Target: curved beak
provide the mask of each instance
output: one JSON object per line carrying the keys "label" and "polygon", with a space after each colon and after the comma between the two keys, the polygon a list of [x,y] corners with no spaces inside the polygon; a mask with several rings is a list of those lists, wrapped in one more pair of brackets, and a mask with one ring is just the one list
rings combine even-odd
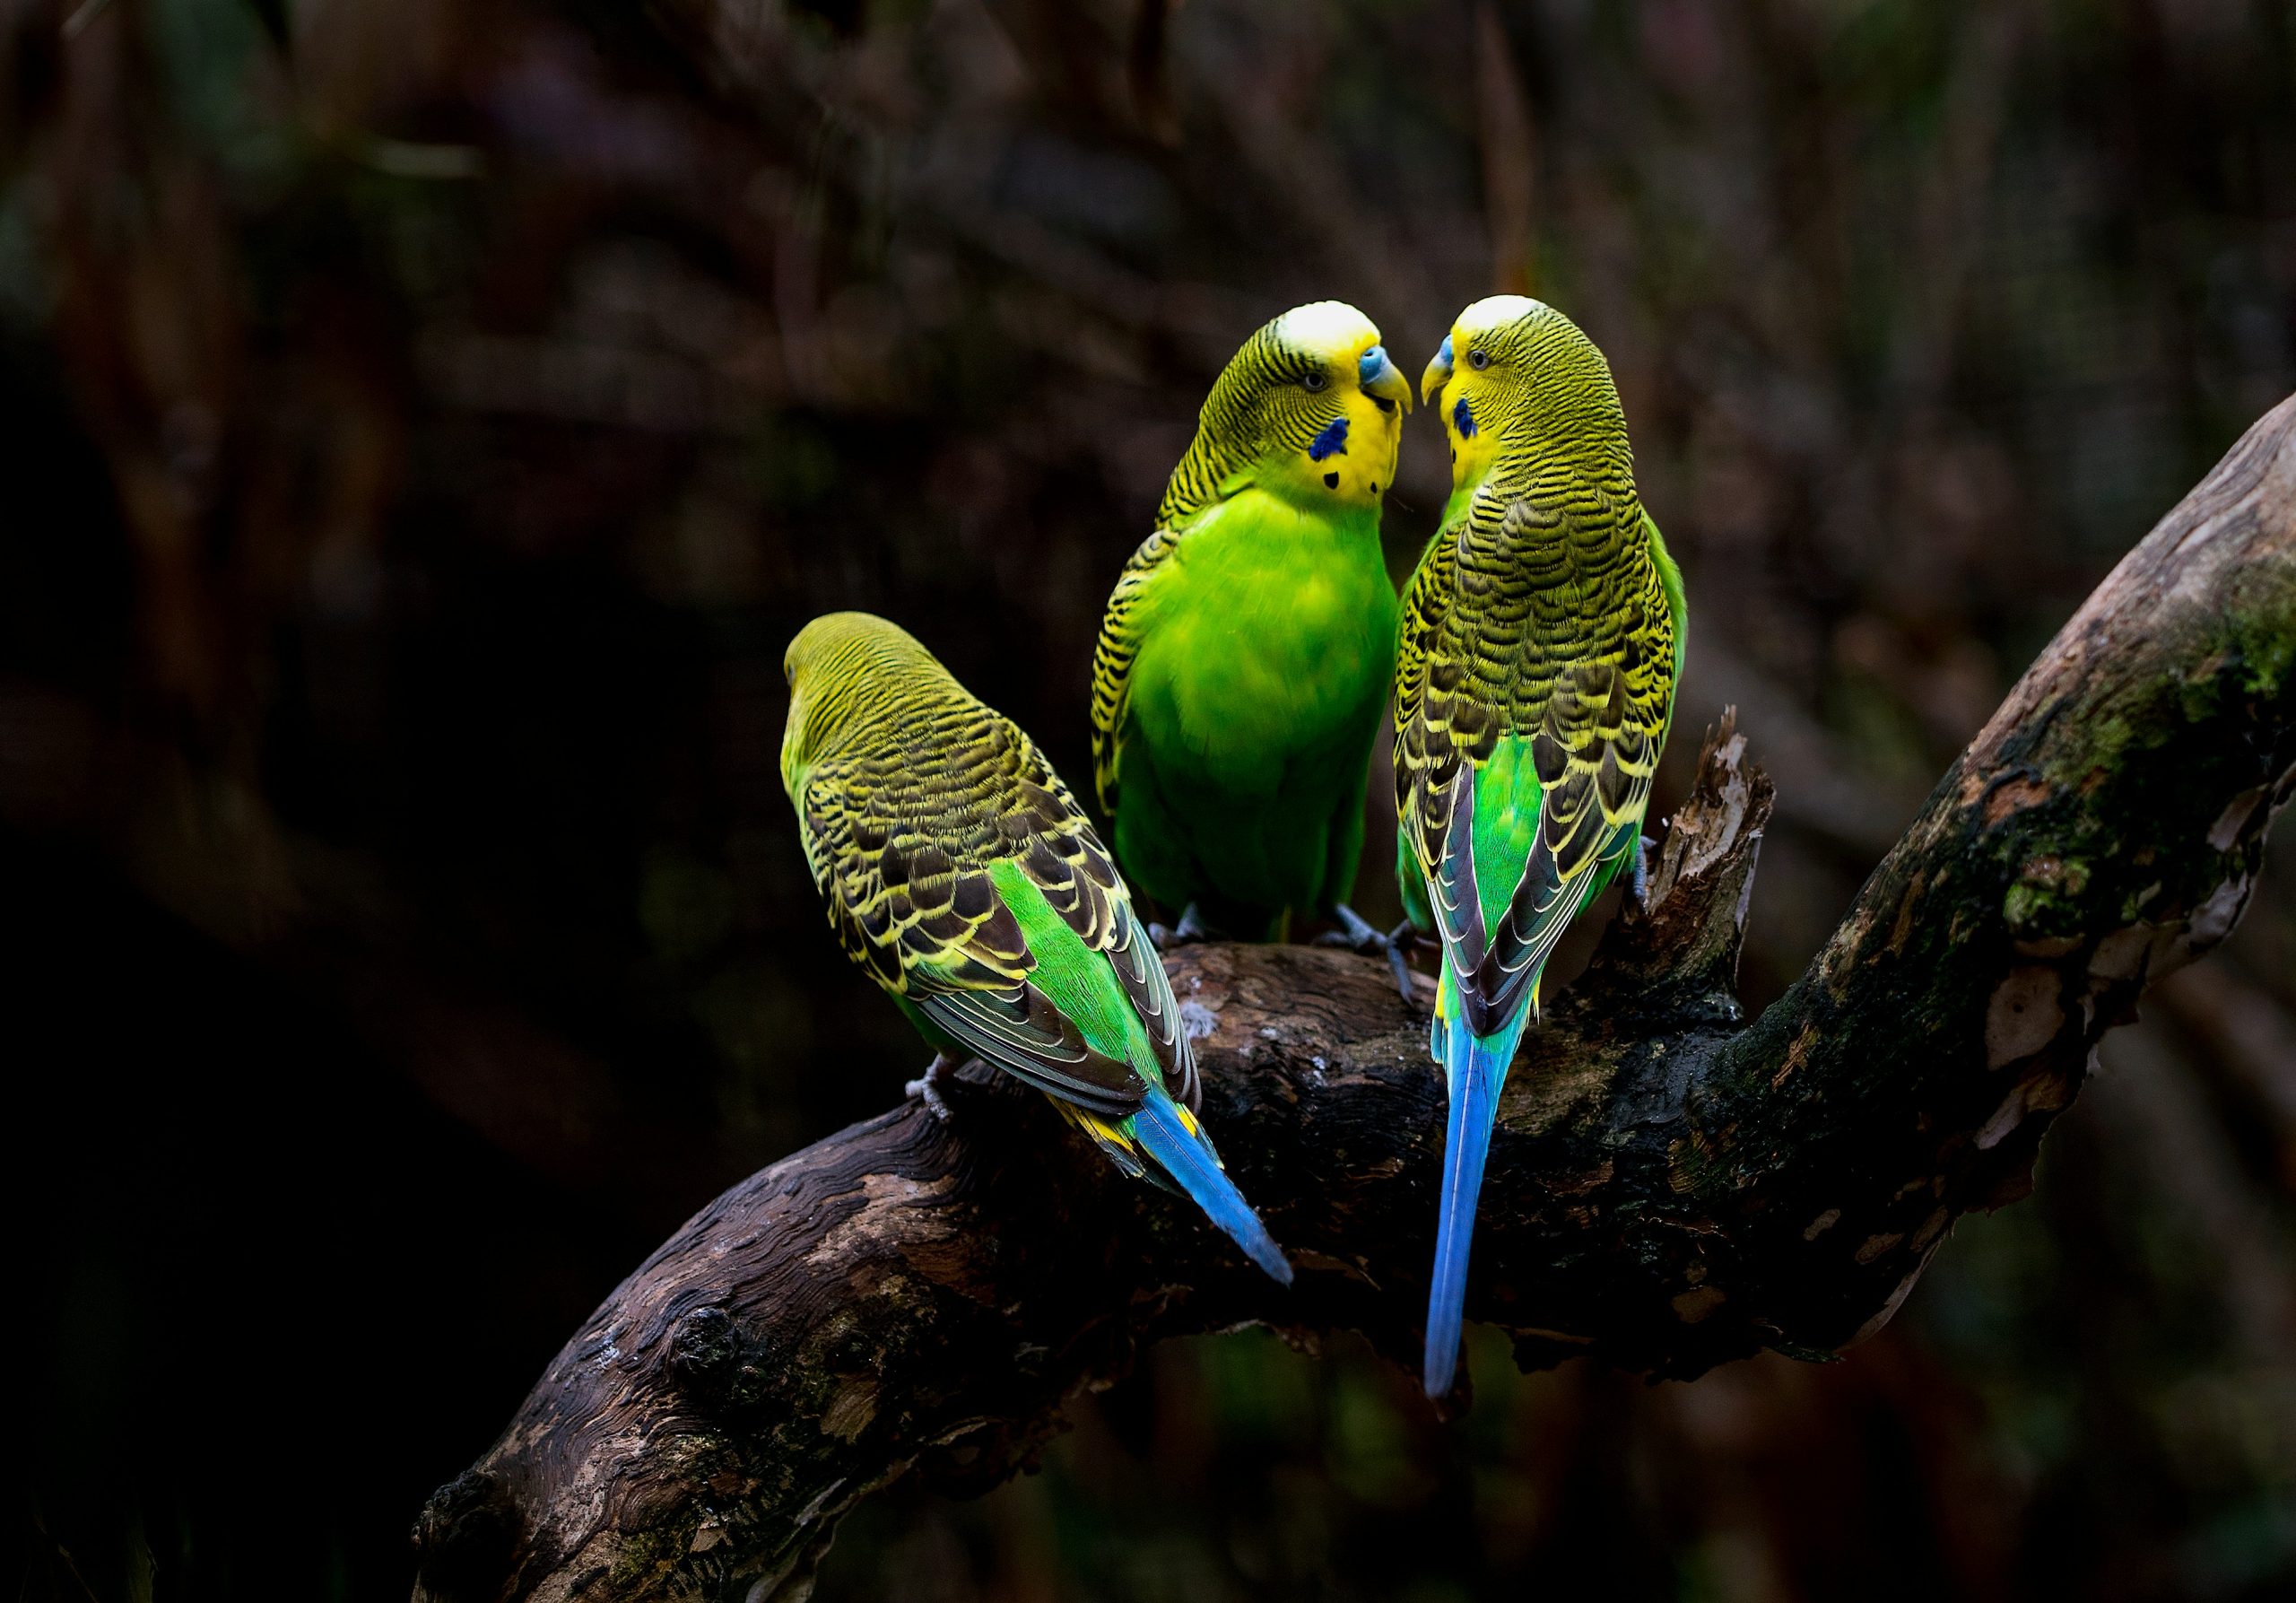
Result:
{"label": "curved beak", "polygon": [[1413,397],[1408,382],[1388,357],[1382,345],[1375,344],[1363,353],[1359,361],[1359,383],[1365,394],[1391,404],[1399,404],[1406,414],[1412,410]]}
{"label": "curved beak", "polygon": [[1423,400],[1431,405],[1434,405],[1436,395],[1453,377],[1454,353],[1452,337],[1447,334],[1437,353],[1425,369],[1421,382],[1421,394]]}

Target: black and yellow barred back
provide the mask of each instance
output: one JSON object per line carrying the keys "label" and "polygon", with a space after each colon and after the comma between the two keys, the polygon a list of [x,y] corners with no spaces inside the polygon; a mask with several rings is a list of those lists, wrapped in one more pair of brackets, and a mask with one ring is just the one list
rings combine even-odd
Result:
{"label": "black and yellow barred back", "polygon": [[1142,1093],[1130,1067],[1093,1050],[1031,980],[1033,970],[1057,954],[1033,953],[990,874],[998,864],[1014,864],[1088,951],[1105,955],[1143,1022],[1170,1094],[1193,1107],[1198,1095],[1195,1064],[1167,979],[1109,855],[1076,801],[1025,732],[970,694],[913,638],[882,618],[848,612],[815,620],[794,640],[787,658],[794,700],[781,753],[782,775],[800,819],[804,850],[841,946],[885,989],[959,1041],[1057,1095],[1107,1117],[1137,1107]]}

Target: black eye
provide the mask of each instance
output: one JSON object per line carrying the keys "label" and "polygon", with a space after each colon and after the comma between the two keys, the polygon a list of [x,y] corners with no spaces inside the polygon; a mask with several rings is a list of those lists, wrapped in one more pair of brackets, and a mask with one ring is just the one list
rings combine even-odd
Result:
{"label": "black eye", "polygon": [[1327,380],[1325,375],[1319,371],[1311,371],[1303,376],[1300,381],[1304,388],[1311,393],[1318,392],[1326,388]]}
{"label": "black eye", "polygon": [[1479,349],[1470,351],[1468,361],[1471,367],[1477,370],[1488,369],[1492,360],[1488,353]]}

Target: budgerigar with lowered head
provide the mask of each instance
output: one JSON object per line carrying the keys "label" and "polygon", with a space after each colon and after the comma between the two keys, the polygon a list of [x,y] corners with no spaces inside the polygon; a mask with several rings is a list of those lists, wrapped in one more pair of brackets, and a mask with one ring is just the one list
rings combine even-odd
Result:
{"label": "budgerigar with lowered head", "polygon": [[841,945],[891,997],[938,1053],[924,1084],[927,1100],[937,1103],[936,1076],[975,1056],[1040,1089],[1128,1175],[1172,1181],[1269,1275],[1288,1285],[1292,1268],[1229,1177],[1194,1111],[1199,1097],[1196,1065],[1170,982],[1106,849],[1057,775],[1022,730],[974,697],[912,636],[880,617],[847,612],[817,618],[797,634],[785,658],[792,696],[779,760],[786,788],[799,818],[804,850]]}

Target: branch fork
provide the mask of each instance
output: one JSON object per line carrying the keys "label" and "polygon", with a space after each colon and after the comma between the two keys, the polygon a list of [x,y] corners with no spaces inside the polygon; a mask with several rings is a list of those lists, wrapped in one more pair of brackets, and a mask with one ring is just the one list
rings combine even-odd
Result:
{"label": "branch fork", "polygon": [[[1750,1024],[1734,994],[1736,960],[1773,790],[1726,712],[1651,867],[1648,903],[1626,909],[1580,979],[1525,1037],[1491,1147],[1467,1313],[1509,1331],[1526,1366],[1581,1355],[1657,1375],[1687,1376],[1763,1348],[1822,1357],[1873,1332],[1896,1311],[1959,1215],[2022,1196],[2042,1135],[2145,988],[2222,940],[2244,909],[2270,822],[2296,787],[2296,400],[2266,415],[2097,589],[1949,771],[1799,982]],[[1185,1205],[1120,1178],[1038,1096],[1000,1083],[946,1125],[913,1102],[791,1155],[711,1201],[619,1286],[552,1363],[493,1448],[430,1500],[417,1524],[418,1600],[800,1598],[842,1514],[910,1469],[951,1490],[981,1490],[1031,1462],[1057,1429],[1064,1399],[1123,1374],[1145,1342],[1257,1321],[1303,1343],[1344,1329],[1415,1367],[1440,1170],[1443,1089],[1426,1053],[1427,977],[1406,1004],[1378,960],[1324,949],[1208,944],[1166,957],[1205,1073],[1205,1118],[1239,1182],[1300,1270],[1293,1289],[1274,1287]]]}

